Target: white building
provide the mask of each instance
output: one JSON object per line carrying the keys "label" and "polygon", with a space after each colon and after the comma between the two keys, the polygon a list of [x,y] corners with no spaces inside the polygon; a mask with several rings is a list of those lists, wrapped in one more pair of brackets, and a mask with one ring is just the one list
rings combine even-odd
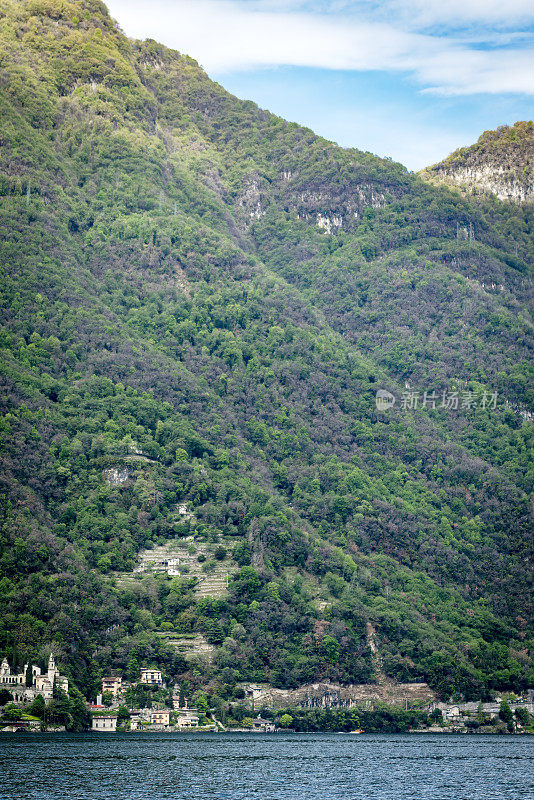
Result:
{"label": "white building", "polygon": [[49,659],[47,674],[39,674],[35,674],[34,685],[36,694],[41,694],[45,700],[52,698],[54,685],[68,693],[68,679],[64,676],[60,675],[59,671],[56,666],[53,654],[51,652]]}
{"label": "white building", "polygon": [[269,720],[263,719],[258,715],[253,721],[253,730],[257,732],[275,732],[276,728],[274,723]]}
{"label": "white building", "polygon": [[[34,665],[25,664],[22,672],[18,674],[13,674],[5,657],[0,666],[0,689],[4,689],[10,692],[15,702],[31,702],[39,693],[46,700],[52,700],[54,685],[67,693],[69,688],[68,678],[60,674],[56,666],[54,656],[50,653],[47,672],[43,674],[40,668]],[[26,685],[29,678],[30,685]]]}
{"label": "white building", "polygon": [[177,707],[177,716],[176,725],[180,728],[196,728],[199,724],[199,715],[196,709],[192,708],[181,708]]}
{"label": "white building", "polygon": [[149,668],[142,668],[141,671],[140,683],[147,685],[156,685],[163,686],[163,681],[162,674],[160,670]]}
{"label": "white building", "polygon": [[93,716],[92,721],[92,730],[99,732],[115,732],[117,725],[117,715],[111,714],[103,715]]}
{"label": "white building", "polygon": [[5,657],[0,666],[0,688],[9,691],[14,696],[18,691],[22,692],[26,687],[26,678],[27,664],[23,672],[19,674],[12,674],[7,660]]}

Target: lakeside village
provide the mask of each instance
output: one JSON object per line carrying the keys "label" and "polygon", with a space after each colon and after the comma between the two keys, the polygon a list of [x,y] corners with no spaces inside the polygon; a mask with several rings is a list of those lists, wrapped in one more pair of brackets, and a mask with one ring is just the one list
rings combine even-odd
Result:
{"label": "lakeside village", "polygon": [[46,671],[35,665],[25,664],[21,673],[14,672],[5,657],[0,666],[0,732],[45,731],[49,732],[90,730],[97,733],[134,732],[177,732],[181,731],[273,733],[277,731],[292,732],[325,730],[351,733],[378,732],[445,733],[534,733],[534,690],[528,690],[521,698],[511,693],[488,702],[439,702],[435,700],[398,701],[389,705],[379,701],[342,699],[335,687],[327,685],[308,687],[315,690],[299,705],[281,709],[278,704],[265,702],[267,688],[259,685],[242,685],[234,694],[238,704],[215,702],[205,691],[197,690],[188,701],[181,686],[167,686],[161,670],[151,667],[141,668],[138,683],[127,682],[119,675],[103,676],[97,702],[87,702],[75,687],[69,687],[69,679],[60,673],[51,652]]}

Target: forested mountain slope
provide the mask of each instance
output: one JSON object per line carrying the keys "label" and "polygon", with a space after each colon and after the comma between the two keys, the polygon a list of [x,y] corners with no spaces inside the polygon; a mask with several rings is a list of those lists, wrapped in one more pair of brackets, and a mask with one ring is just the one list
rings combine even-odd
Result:
{"label": "forested mountain slope", "polygon": [[[124,37],[98,1],[1,0],[2,115],[1,119],[2,461],[1,650],[22,663],[52,643],[69,674],[84,692],[93,692],[102,673],[118,667],[133,679],[141,662],[159,664],[170,675],[226,693],[245,678],[290,688],[315,679],[371,683],[375,678],[365,623],[373,623],[384,670],[398,680],[424,679],[444,695],[482,696],[493,688],[523,688],[533,678],[529,644],[532,451],[531,312],[532,208],[470,198],[426,184],[399,165],[356,150],[345,150],[226,93],[190,59],[151,41],[133,42]],[[135,581],[120,578],[136,566],[139,551],[186,536],[214,551],[203,567],[208,575],[217,560],[240,566],[221,599],[197,598],[193,578],[151,576]],[[165,644],[162,634],[201,633],[217,648],[212,664],[195,669]],[[398,402],[384,412],[375,407],[377,389],[392,391]]]}

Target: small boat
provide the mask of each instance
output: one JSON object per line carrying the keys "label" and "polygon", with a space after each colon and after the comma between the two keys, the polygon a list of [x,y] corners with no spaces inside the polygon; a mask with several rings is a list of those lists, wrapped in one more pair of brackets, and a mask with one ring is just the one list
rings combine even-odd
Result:
{"label": "small boat", "polygon": [[362,729],[356,729],[348,732],[351,734],[359,734],[364,733],[364,730]]}

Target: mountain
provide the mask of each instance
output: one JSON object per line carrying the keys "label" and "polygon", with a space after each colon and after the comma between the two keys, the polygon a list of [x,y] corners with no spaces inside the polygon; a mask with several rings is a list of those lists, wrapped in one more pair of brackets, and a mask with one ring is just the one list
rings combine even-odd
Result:
{"label": "mountain", "polygon": [[238,697],[245,679],[289,690],[316,680],[360,684],[425,681],[442,696],[484,697],[494,689],[520,690],[532,683],[530,578],[532,459],[532,208],[431,185],[392,161],[335,145],[224,91],[190,59],[155,42],[127,40],[98,0],[1,0],[2,101],[0,167],[1,261],[1,597],[0,648],[12,663],[39,663],[52,647],[63,672],[89,697],[111,669],[135,680],[140,666],[155,665],[191,691],[200,686],[218,698]]}
{"label": "mountain", "polygon": [[423,171],[422,176],[432,182],[457,186],[473,193],[488,192],[503,200],[518,202],[531,202],[534,198],[534,125],[532,121],[520,121],[511,126],[500,126],[496,131],[485,131],[474,145],[458,149],[443,161]]}

